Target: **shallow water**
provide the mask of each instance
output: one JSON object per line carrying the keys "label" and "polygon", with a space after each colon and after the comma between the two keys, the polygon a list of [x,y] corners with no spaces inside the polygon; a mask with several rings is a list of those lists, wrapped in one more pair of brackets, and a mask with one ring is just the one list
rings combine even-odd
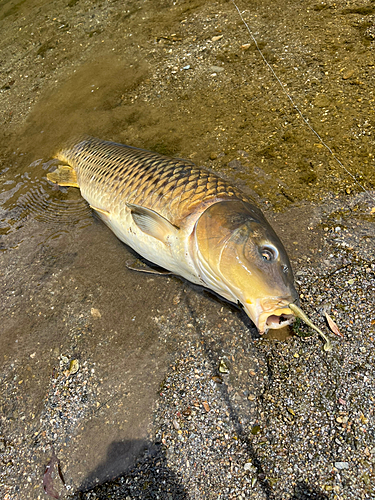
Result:
{"label": "shallow water", "polygon": [[[2,432],[10,460],[3,460],[3,482],[8,498],[38,498],[42,496],[41,476],[50,456],[50,444],[55,444],[71,492],[125,471],[148,442],[158,391],[179,351],[180,308],[188,307],[193,317],[203,315],[214,330],[217,326],[219,310],[234,316],[239,340],[248,332],[247,343],[256,335],[240,311],[175,278],[151,277],[129,271],[124,264],[136,257],[99,222],[75,189],[55,189],[44,177],[54,164],[53,154],[66,140],[84,133],[192,160],[228,178],[257,200],[286,245],[299,281],[311,270],[330,274],[352,258],[371,265],[374,257],[374,79],[374,10],[361,10],[362,3],[341,1],[334,3],[265,1],[239,4],[265,55],[304,114],[361,184],[371,191],[371,198],[346,174],[303,123],[263,63],[231,3],[195,1],[176,2],[147,0],[140,2],[41,1],[0,3],[1,56],[0,191],[1,326],[1,396]],[[67,375],[71,359],[79,359],[80,369],[76,375]],[[160,334],[165,317],[170,319],[168,339]],[[332,246],[346,251],[350,257],[333,252]]]}

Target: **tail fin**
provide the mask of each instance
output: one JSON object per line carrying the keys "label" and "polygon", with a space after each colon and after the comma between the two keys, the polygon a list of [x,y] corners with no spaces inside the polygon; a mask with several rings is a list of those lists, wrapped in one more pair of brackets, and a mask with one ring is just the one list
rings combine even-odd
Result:
{"label": "tail fin", "polygon": [[71,167],[67,165],[59,165],[56,170],[50,173],[47,173],[47,179],[56,184],[60,186],[66,186],[75,187],[79,188],[76,171]]}

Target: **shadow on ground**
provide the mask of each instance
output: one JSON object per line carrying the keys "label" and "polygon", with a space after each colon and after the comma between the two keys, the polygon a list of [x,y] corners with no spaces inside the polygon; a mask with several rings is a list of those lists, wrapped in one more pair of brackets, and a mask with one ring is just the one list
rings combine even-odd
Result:
{"label": "shadow on ground", "polygon": [[325,494],[320,492],[315,489],[310,487],[304,482],[298,482],[297,486],[295,487],[295,491],[293,496],[290,500],[325,500],[329,497]]}
{"label": "shadow on ground", "polygon": [[[112,498],[112,494],[116,492],[116,498],[126,498],[153,499],[159,498],[184,500],[189,498],[177,475],[167,466],[167,460],[160,443],[151,443],[141,440],[125,440],[127,441],[114,442],[109,446],[106,460],[98,465],[96,469],[85,479],[78,492],[71,496],[69,500],[82,500],[90,497],[95,493],[95,498]],[[98,479],[106,476],[109,480],[112,471],[121,469],[126,472],[109,481],[98,485],[92,486]],[[141,456],[134,467],[135,461],[140,452]]]}

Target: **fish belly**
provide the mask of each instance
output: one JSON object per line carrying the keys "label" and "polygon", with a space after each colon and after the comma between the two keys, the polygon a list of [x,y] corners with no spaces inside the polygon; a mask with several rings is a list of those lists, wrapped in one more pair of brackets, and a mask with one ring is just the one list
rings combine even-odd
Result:
{"label": "fish belly", "polygon": [[98,215],[120,240],[126,244],[144,258],[160,267],[168,270],[177,275],[179,275],[196,284],[204,285],[197,272],[194,263],[190,257],[189,244],[189,236],[186,231],[177,238],[170,241],[168,247],[164,243],[146,234],[135,224],[130,209],[123,209],[121,216],[112,217],[99,212]]}

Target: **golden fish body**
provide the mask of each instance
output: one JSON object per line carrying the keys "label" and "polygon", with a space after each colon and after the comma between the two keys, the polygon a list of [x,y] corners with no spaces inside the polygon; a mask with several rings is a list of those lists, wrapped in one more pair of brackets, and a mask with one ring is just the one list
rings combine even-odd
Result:
{"label": "golden fish body", "polygon": [[59,152],[56,157],[66,165],[47,175],[50,180],[60,185],[79,187],[82,195],[119,238],[148,260],[193,282],[207,287],[229,300],[242,305],[261,333],[268,329],[281,327],[292,322],[294,317],[287,304],[298,301],[289,260],[282,244],[258,208],[240,191],[219,177],[187,160],[170,158],[151,152],[123,145],[92,138],[87,138],[74,145]]}

